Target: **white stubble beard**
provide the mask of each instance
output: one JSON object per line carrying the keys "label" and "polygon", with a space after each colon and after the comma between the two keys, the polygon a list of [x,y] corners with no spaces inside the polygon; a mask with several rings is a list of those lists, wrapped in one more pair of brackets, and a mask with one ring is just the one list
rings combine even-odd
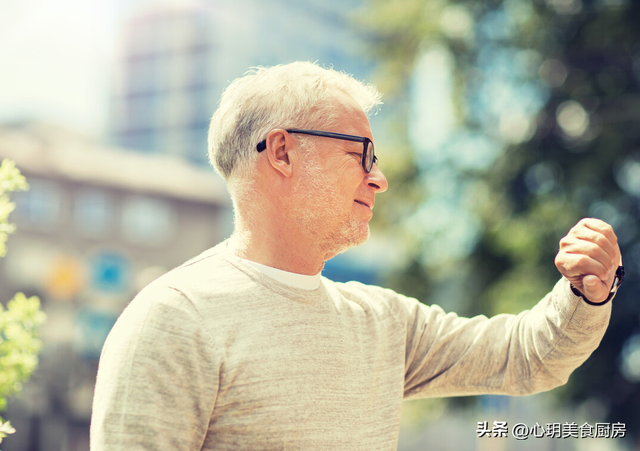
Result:
{"label": "white stubble beard", "polygon": [[[324,256],[325,261],[355,246],[362,244],[368,239],[370,231],[368,222],[356,217],[351,212],[345,217],[339,202],[340,197],[324,168],[322,168],[319,161],[314,161],[308,158],[303,163],[304,172],[300,183],[294,192],[291,201],[295,206],[292,210],[301,230],[313,238],[315,244]],[[323,229],[325,224],[333,225],[327,230]]]}

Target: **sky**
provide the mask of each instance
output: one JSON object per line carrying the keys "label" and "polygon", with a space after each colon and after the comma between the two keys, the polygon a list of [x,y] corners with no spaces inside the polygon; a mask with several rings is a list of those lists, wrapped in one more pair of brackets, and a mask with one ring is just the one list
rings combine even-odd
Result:
{"label": "sky", "polygon": [[0,0],[0,124],[10,122],[29,120],[41,120],[68,128],[93,138],[107,138],[110,96],[117,54],[119,30],[125,19],[141,7],[151,4],[164,3],[172,0]]}
{"label": "sky", "polygon": [[128,0],[0,0],[0,123],[32,119],[38,119],[71,128],[89,136],[100,138],[106,133],[110,82],[117,44],[116,36],[119,24],[126,13],[139,4],[152,1]]}

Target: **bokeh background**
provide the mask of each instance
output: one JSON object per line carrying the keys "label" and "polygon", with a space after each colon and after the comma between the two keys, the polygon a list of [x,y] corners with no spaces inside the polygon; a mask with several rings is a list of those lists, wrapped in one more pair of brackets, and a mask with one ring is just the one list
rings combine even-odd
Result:
{"label": "bokeh background", "polygon": [[[31,187],[12,196],[17,206],[10,218],[17,226],[0,263],[0,297],[4,303],[18,291],[39,296],[48,318],[40,333],[44,344],[37,372],[4,414],[18,430],[2,443],[4,451],[88,451],[91,404],[100,349],[117,316],[140,288],[167,270],[229,236],[233,226],[225,185],[206,162],[206,128],[224,86],[251,67],[309,59],[379,85],[386,105],[371,119],[381,168],[389,179],[390,189],[378,199],[371,241],[328,262],[324,274],[330,278],[380,284],[464,315],[514,313],[533,306],[559,279],[553,263],[559,240],[581,217],[599,217],[615,227],[625,260],[627,279],[615,300],[611,324],[600,347],[563,388],[524,398],[489,396],[405,402],[399,450],[640,450],[640,308],[636,294],[640,260],[640,26],[640,4],[631,0],[145,0],[0,0],[0,157],[13,159]],[[528,424],[625,424],[625,438],[477,438],[478,421]]]}

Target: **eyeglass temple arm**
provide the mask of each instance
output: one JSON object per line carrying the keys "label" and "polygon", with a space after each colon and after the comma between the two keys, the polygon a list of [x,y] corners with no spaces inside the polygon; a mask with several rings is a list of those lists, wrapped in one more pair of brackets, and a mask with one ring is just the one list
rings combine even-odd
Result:
{"label": "eyeglass temple arm", "polygon": [[[328,132],[320,132],[312,130],[292,129],[288,129],[287,132],[292,133],[296,133],[338,139],[342,139],[357,142],[365,142],[365,138],[359,136],[344,134]],[[262,152],[266,147],[266,139],[257,144],[256,148],[258,152]]]}
{"label": "eyeglass temple arm", "polygon": [[336,139],[341,139],[356,142],[365,142],[365,138],[360,136],[352,135],[330,132],[310,130],[294,129],[288,129],[287,132],[291,133],[295,133],[311,135],[315,136],[326,137]]}

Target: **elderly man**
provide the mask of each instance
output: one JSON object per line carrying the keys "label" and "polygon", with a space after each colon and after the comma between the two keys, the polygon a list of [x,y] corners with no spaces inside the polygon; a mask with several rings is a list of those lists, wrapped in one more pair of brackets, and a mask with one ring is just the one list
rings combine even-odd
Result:
{"label": "elderly man", "polygon": [[396,450],[402,399],[494,393],[522,395],[550,389],[566,382],[571,372],[597,347],[607,327],[611,306],[610,300],[621,279],[620,252],[612,228],[597,219],[582,220],[562,241],[555,263],[564,277],[532,310],[516,315],[464,318],[382,288],[355,283],[336,283],[320,276],[325,261],[367,239],[376,195],[387,190],[387,181],[377,165],[367,113],[380,103],[376,90],[345,75],[307,62],[256,70],[230,84],[210,125],[210,154],[212,162],[227,181],[236,212],[234,236],[151,283],[132,301],[115,325],[103,349],[96,386],[91,431],[91,450]]}

